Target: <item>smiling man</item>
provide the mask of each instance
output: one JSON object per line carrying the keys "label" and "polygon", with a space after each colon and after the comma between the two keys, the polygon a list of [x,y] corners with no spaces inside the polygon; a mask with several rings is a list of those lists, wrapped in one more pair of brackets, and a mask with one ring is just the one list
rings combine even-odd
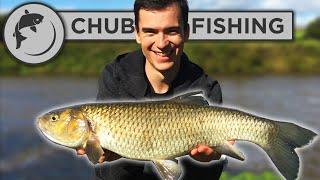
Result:
{"label": "smiling man", "polygon": [[[157,98],[168,98],[181,93],[193,90],[202,90],[210,103],[222,103],[222,99],[221,90],[218,82],[207,76],[200,67],[190,61],[187,56],[183,51],[184,47],[184,43],[188,40],[189,35],[188,14],[189,8],[186,0],[136,0],[134,7],[136,30],[135,28],[136,41],[141,45],[141,49],[136,51],[118,56],[112,63],[107,65],[104,69],[99,80],[98,100],[143,100]],[[158,179],[148,164],[139,164],[128,161],[123,161],[109,165],[109,164],[96,168],[96,172],[97,178],[104,179]],[[224,160],[213,162],[204,166],[195,164],[188,158],[181,158],[180,162],[183,168],[184,176],[182,179],[219,179],[224,165]],[[220,155],[215,153],[213,149],[204,145],[200,145],[189,150],[191,157],[197,160],[207,162],[215,159],[219,159]],[[101,161],[105,160],[110,161],[120,157],[111,152],[107,152]],[[77,152],[83,154],[82,149]]]}
{"label": "smiling man", "polygon": [[142,51],[146,60],[145,67],[145,71],[147,78],[156,94],[163,94],[168,92],[171,82],[177,77],[180,67],[183,50],[184,42],[188,40],[189,33],[189,29],[188,25],[183,23],[180,10],[178,3],[172,3],[172,4],[162,9],[149,10],[141,8],[138,12],[138,18],[136,26],[136,39],[137,43],[141,44]]}

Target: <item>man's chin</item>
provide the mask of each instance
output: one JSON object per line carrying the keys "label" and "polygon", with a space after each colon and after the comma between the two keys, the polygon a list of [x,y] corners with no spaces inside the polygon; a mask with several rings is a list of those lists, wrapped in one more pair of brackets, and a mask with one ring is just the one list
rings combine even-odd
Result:
{"label": "man's chin", "polygon": [[167,71],[171,69],[173,69],[171,68],[175,65],[174,64],[173,62],[167,62],[163,63],[160,63],[155,66],[156,69],[161,72]]}

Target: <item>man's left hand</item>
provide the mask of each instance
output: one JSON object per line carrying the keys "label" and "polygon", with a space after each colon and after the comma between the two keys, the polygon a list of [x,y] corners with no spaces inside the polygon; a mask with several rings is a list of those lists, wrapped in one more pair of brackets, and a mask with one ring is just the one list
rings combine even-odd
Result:
{"label": "man's left hand", "polygon": [[[208,146],[204,145],[200,145],[190,151],[190,156],[194,159],[201,162],[209,162],[213,160],[217,160],[220,159],[221,155],[221,154],[215,151],[214,150],[214,149]],[[228,141],[229,143],[233,145],[236,142],[234,141]]]}

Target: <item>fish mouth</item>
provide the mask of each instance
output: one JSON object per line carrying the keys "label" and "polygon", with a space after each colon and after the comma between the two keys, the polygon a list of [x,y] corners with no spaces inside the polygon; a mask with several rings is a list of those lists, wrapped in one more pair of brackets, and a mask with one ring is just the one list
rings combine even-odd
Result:
{"label": "fish mouth", "polygon": [[46,133],[47,129],[43,124],[42,122],[41,124],[42,119],[40,118],[39,117],[36,121],[36,124],[37,128],[44,136],[48,136],[50,134]]}
{"label": "fish mouth", "polygon": [[36,123],[36,124],[39,130],[40,129],[42,132],[43,127],[41,123],[41,118],[37,118]]}
{"label": "fish mouth", "polygon": [[36,123],[37,123],[38,128],[42,135],[47,138],[51,141],[55,143],[59,143],[55,137],[54,139],[50,133],[47,133],[45,126],[44,127],[41,123],[41,119],[39,118],[38,118]]}
{"label": "fish mouth", "polygon": [[51,136],[47,134],[46,131],[45,127],[43,126],[41,122],[41,118],[38,118],[36,122],[37,127],[39,131],[40,131],[43,136],[47,137]]}

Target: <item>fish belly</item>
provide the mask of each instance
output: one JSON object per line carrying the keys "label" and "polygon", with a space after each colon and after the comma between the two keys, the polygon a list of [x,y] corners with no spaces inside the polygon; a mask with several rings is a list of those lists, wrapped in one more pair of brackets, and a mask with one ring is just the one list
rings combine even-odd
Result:
{"label": "fish belly", "polygon": [[272,133],[277,130],[272,121],[266,120],[235,110],[217,107],[192,105],[175,103],[152,103],[148,104],[114,104],[106,106],[96,106],[92,107],[90,119],[93,119],[95,126],[95,134],[99,137],[102,147],[108,149],[128,158],[145,160],[156,159],[164,159],[181,156],[187,154],[189,150],[198,145],[202,144],[214,147],[223,144],[225,141],[234,139],[250,141],[258,144],[261,146],[268,146],[272,140]]}

